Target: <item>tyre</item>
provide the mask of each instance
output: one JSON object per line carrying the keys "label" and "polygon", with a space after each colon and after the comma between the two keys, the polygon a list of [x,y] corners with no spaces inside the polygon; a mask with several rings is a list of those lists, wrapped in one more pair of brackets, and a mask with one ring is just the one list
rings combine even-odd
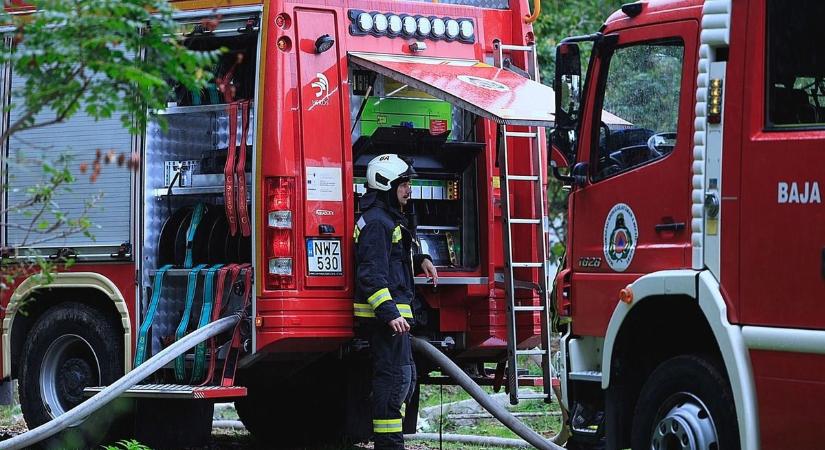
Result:
{"label": "tyre", "polygon": [[265,447],[288,448],[330,445],[337,449],[344,440],[344,427],[346,420],[344,408],[344,400],[346,389],[339,371],[330,371],[330,366],[324,365],[311,367],[315,370],[305,370],[288,379],[279,378],[257,374],[244,383],[247,387],[247,396],[236,400],[235,407],[239,418],[258,443]]}
{"label": "tyre", "polygon": [[[83,394],[84,387],[108,385],[123,375],[124,371],[123,337],[119,325],[108,319],[99,311],[83,304],[67,301],[46,311],[35,323],[29,333],[23,348],[24,359],[20,371],[19,392],[22,411],[26,422],[30,429],[45,423],[69,410],[87,398]],[[130,402],[126,401],[116,401],[107,406],[103,412],[96,413],[82,422],[53,437],[45,446],[50,447],[84,447],[104,441],[112,432],[117,419],[127,420]]]}
{"label": "tyre", "polygon": [[730,386],[720,370],[706,359],[692,355],[683,355],[667,360],[655,369],[643,386],[636,406],[632,428],[631,442],[633,450],[738,450],[740,446],[737,421]]}

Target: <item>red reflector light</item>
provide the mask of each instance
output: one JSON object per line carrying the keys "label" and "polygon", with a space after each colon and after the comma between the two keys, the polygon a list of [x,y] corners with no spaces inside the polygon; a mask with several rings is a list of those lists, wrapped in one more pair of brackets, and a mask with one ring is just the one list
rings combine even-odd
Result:
{"label": "red reflector light", "polygon": [[265,180],[266,215],[267,219],[265,253],[268,268],[265,279],[265,287],[270,290],[295,288],[295,275],[293,269],[293,263],[295,256],[293,223],[295,199],[294,179],[289,177],[270,177]]}
{"label": "red reflector light", "polygon": [[279,257],[292,257],[292,240],[291,235],[292,231],[287,229],[276,229],[271,232],[272,239],[270,240],[271,248],[270,256]]}
{"label": "red reflector light", "polygon": [[286,211],[291,210],[291,198],[294,190],[292,180],[286,177],[275,177],[266,179],[267,197],[267,201],[268,211]]}

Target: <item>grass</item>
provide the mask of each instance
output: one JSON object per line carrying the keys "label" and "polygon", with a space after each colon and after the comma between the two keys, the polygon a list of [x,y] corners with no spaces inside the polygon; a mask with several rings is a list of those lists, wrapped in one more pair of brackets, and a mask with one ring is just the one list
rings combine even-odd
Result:
{"label": "grass", "polygon": [[[547,412],[547,415],[535,417],[525,417],[521,418],[530,428],[546,436],[554,436],[561,428],[561,416],[548,414],[552,412],[558,413],[560,409],[557,401],[549,404],[536,400],[522,401],[517,405],[509,408],[511,412]],[[444,417],[442,423],[442,429],[444,433],[468,434],[509,438],[518,438],[518,436],[493,418],[476,419],[473,425],[458,426],[449,417]],[[420,408],[424,408],[468,399],[471,397],[459,386],[421,386],[421,393]],[[493,393],[492,388],[488,386],[483,389],[489,394]]]}
{"label": "grass", "polygon": [[21,410],[19,404],[15,404],[13,405],[0,405],[0,427],[9,427],[13,425],[18,421],[21,414]]}

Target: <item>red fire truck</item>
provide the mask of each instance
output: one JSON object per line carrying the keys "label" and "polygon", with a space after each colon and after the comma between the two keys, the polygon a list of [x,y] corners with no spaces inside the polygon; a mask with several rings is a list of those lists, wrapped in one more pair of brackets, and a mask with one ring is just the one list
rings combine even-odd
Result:
{"label": "red fire truck", "polygon": [[[571,409],[572,443],[576,448],[733,449],[822,449],[821,431],[825,418],[816,407],[824,400],[825,306],[825,209],[822,204],[823,168],[825,54],[815,38],[825,6],[816,1],[782,2],[775,0],[644,1],[622,6],[595,35],[568,38],[557,48],[556,159],[569,167],[569,245],[565,268],[556,279],[556,307],[567,329],[562,343],[564,400]],[[593,43],[592,55],[582,92],[580,88],[579,43]],[[603,109],[627,122],[618,126],[605,123]]]}
{"label": "red fire truck", "polygon": [[[153,112],[165,119],[166,129],[153,121],[137,139],[119,128],[119,122],[93,122],[81,114],[57,128],[43,129],[6,144],[8,153],[29,142],[72,148],[80,161],[100,147],[139,152],[143,164],[136,174],[104,172],[92,186],[81,180],[74,193],[105,189],[103,209],[92,212],[96,240],[72,237],[40,254],[74,257],[79,263],[46,286],[25,279],[3,298],[2,378],[18,381],[24,415],[30,427],[45,423],[81,402],[93,386],[107,385],[196,328],[246,307],[249,315],[234,332],[199,347],[128,392],[144,432],[167,432],[160,445],[194,445],[208,432],[212,401],[235,397],[239,415],[253,435],[278,443],[336,439],[344,434],[359,440],[369,436],[369,365],[354,317],[371,313],[353,304],[353,230],[368,160],[388,151],[412,157],[420,177],[413,181],[414,210],[409,211],[422,251],[431,255],[440,273],[438,287],[418,278],[417,334],[435,343],[482,382],[509,385],[514,401],[518,400],[517,384],[550,385],[549,379],[523,378],[523,356],[540,355],[549,378],[549,353],[544,198],[546,157],[543,128],[552,122],[553,90],[538,83],[535,47],[526,0],[458,0],[445,3],[354,0],[322,3],[240,1],[229,7],[206,1],[175,1],[185,45],[198,50],[227,49],[215,68],[215,85],[194,93],[178,86],[170,95],[168,109]],[[4,71],[3,101],[14,105],[15,70]],[[421,361],[422,383],[448,383],[452,380],[428,377],[429,365]],[[21,239],[12,228],[3,233],[3,246],[14,247]],[[498,377],[485,373],[484,362],[500,363]],[[81,198],[62,198],[64,208],[81,207]],[[11,187],[36,182],[18,172]],[[12,188],[6,194],[10,202],[22,192]]]}

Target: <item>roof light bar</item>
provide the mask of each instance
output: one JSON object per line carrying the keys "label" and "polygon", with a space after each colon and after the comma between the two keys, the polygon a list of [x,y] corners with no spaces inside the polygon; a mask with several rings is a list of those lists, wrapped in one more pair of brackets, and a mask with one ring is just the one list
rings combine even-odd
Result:
{"label": "roof light bar", "polygon": [[453,41],[459,41],[465,43],[475,43],[475,27],[473,19],[387,13],[371,11],[349,10],[348,15],[351,22],[350,29],[350,34],[356,36],[371,35],[379,37],[383,36],[392,38],[397,37],[409,38],[414,37],[421,39]]}

